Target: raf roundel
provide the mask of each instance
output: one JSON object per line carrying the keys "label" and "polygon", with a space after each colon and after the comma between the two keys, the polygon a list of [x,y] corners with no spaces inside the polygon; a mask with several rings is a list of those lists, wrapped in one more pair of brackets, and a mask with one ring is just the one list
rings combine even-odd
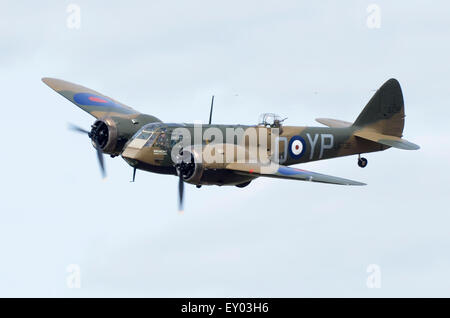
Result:
{"label": "raf roundel", "polygon": [[95,106],[114,107],[121,107],[118,105],[110,99],[109,98],[96,95],[89,93],[76,93],[73,97],[74,101],[77,103],[81,105],[90,106]]}
{"label": "raf roundel", "polygon": [[290,139],[289,146],[289,151],[292,158],[297,159],[298,159],[303,156],[304,153],[306,149],[306,145],[305,141],[302,137],[298,136],[295,136]]}
{"label": "raf roundel", "polygon": [[291,149],[292,153],[297,156],[302,153],[303,149],[303,145],[300,140],[295,140],[292,142]]}

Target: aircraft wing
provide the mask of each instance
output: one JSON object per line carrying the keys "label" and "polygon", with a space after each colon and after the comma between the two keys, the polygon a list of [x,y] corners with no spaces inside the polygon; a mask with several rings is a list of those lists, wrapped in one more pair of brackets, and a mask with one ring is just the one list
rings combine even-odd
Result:
{"label": "aircraft wing", "polygon": [[360,182],[332,176],[313,172],[272,163],[269,165],[264,165],[257,163],[231,163],[226,166],[227,169],[235,171],[240,174],[251,176],[256,176],[277,178],[307,181],[344,185],[366,185]]}
{"label": "aircraft wing", "polygon": [[88,88],[62,80],[53,78],[42,78],[42,81],[51,88],[88,113],[98,119],[108,116],[114,116],[126,118],[133,118],[140,114],[139,112],[113,99]]}

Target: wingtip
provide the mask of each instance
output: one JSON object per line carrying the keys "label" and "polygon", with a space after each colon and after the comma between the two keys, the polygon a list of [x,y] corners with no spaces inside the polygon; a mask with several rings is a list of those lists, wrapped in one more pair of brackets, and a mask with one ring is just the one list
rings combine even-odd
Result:
{"label": "wingtip", "polygon": [[55,85],[62,84],[67,83],[69,83],[60,79],[49,77],[42,77],[41,80],[42,82],[51,87]]}
{"label": "wingtip", "polygon": [[50,87],[51,87],[51,82],[55,80],[54,78],[46,77],[42,77],[41,80],[43,83]]}
{"label": "wingtip", "polygon": [[403,147],[399,149],[408,150],[419,150],[421,147],[418,145],[414,143],[407,141],[402,145]]}
{"label": "wingtip", "polygon": [[344,185],[351,186],[366,186],[367,184],[362,182],[350,180]]}

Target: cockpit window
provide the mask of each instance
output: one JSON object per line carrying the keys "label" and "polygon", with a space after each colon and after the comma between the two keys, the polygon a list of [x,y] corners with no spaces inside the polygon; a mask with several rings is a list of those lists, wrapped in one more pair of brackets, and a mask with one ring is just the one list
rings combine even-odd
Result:
{"label": "cockpit window", "polygon": [[153,132],[142,131],[141,134],[136,137],[138,139],[143,139],[145,140],[149,138],[152,133]]}
{"label": "cockpit window", "polygon": [[151,147],[157,136],[157,133],[156,132],[152,134],[150,138],[145,144],[144,147]]}
{"label": "cockpit window", "polygon": [[171,143],[170,137],[172,130],[171,128],[167,128],[173,126],[173,124],[154,123],[150,123],[142,127],[135,135],[136,136],[132,139],[141,140],[143,147],[158,147],[164,149],[170,147]]}
{"label": "cockpit window", "polygon": [[169,146],[170,142],[168,135],[165,128],[162,128],[158,136],[155,143],[155,147],[165,148]]}
{"label": "cockpit window", "polygon": [[157,123],[151,123],[144,126],[143,127],[142,129],[146,131],[154,131],[164,125],[164,124],[159,122]]}

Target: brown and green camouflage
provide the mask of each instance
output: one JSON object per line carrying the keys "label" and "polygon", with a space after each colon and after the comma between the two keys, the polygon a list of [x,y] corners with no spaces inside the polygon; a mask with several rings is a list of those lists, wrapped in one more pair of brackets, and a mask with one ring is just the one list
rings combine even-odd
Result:
{"label": "brown and green camouflage", "polygon": [[[141,113],[111,98],[79,85],[56,79],[44,78],[44,83],[88,113],[97,118],[90,135],[96,148],[114,157],[120,155],[133,168],[157,173],[181,176],[185,182],[197,185],[234,185],[242,187],[247,185],[254,179],[260,176],[348,185],[363,185],[363,183],[289,167],[296,164],[358,154],[360,166],[364,167],[368,162],[359,154],[381,151],[392,147],[401,149],[416,150],[418,146],[402,138],[405,114],[403,97],[400,85],[396,79],[389,79],[374,95],[354,123],[332,119],[320,118],[316,120],[328,127],[283,126],[282,121],[266,122],[254,126],[232,125],[205,125],[164,123],[154,116]],[[229,139],[230,131],[235,134]],[[182,130],[186,135],[179,135]]]}

